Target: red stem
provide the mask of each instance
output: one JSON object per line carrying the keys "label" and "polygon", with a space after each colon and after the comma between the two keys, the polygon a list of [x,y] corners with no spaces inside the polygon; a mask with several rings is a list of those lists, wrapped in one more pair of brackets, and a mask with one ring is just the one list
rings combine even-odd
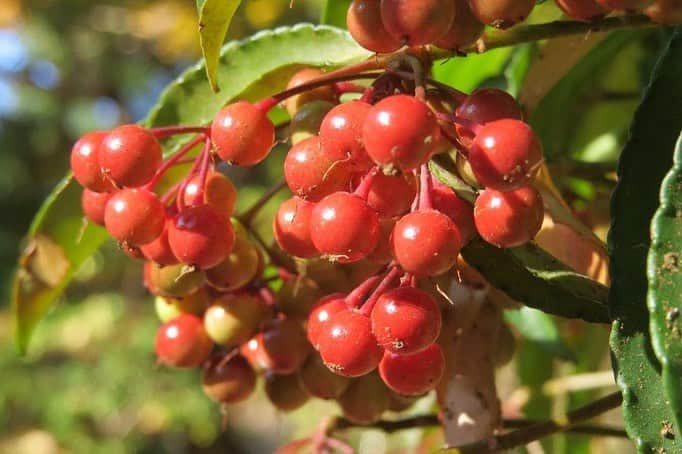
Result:
{"label": "red stem", "polygon": [[160,139],[180,134],[197,133],[208,134],[210,127],[190,126],[172,126],[152,128],[151,127],[150,132],[158,139]]}
{"label": "red stem", "polygon": [[420,185],[419,202],[418,204],[419,210],[427,210],[433,208],[433,204],[431,192],[431,182],[429,169],[427,164],[422,164],[420,171]]}
{"label": "red stem", "polygon": [[204,148],[199,156],[198,156],[189,172],[181,182],[178,188],[178,195],[176,201],[178,211],[182,211],[184,208],[184,197],[183,195],[186,187],[192,177],[198,172],[203,161],[203,155],[205,148]]}
{"label": "red stem", "polygon": [[271,289],[267,287],[263,287],[259,289],[258,290],[259,296],[261,297],[266,304],[266,305],[271,307],[275,305],[276,301],[274,294]]}
{"label": "red stem", "polygon": [[201,153],[201,157],[202,161],[199,174],[199,186],[197,190],[197,200],[201,202],[201,203],[205,203],[205,189],[206,181],[211,160],[210,149],[211,151],[211,145],[210,141],[207,141]]}
{"label": "red stem", "polygon": [[360,310],[361,313],[366,316],[370,316],[372,309],[381,295],[391,286],[393,281],[404,272],[399,267],[395,266],[390,269],[381,282],[362,306]]}
{"label": "red stem", "polygon": [[345,299],[346,305],[350,308],[355,308],[359,307],[369,291],[377,285],[381,280],[381,276],[376,275],[370,277],[364,281],[353,290],[349,293]]}
{"label": "red stem", "polygon": [[360,101],[368,103],[372,103],[371,102],[376,91],[376,89],[373,85],[368,87],[364,90],[364,91],[360,99]]}
{"label": "red stem", "polygon": [[353,193],[358,196],[362,198],[363,200],[367,200],[372,184],[375,178],[379,171],[379,168],[375,166],[369,170],[362,180]]}
{"label": "red stem", "polygon": [[150,182],[145,185],[146,190],[153,190],[168,169],[174,165],[195,146],[201,142],[210,143],[207,135],[202,134],[186,144],[173,154],[173,156],[167,160],[160,166],[155,175]]}
{"label": "red stem", "polygon": [[182,183],[183,182],[180,182],[176,183],[172,186],[161,196],[160,200],[163,205],[165,205],[173,199],[177,193],[178,190]]}
{"label": "red stem", "polygon": [[336,82],[333,87],[336,95],[340,97],[341,95],[349,93],[364,93],[366,87],[359,85],[349,81],[342,81],[340,82]]}

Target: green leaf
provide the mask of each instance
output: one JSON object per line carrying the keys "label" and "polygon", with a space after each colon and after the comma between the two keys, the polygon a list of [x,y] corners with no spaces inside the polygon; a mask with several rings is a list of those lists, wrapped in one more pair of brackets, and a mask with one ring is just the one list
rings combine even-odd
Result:
{"label": "green leaf", "polygon": [[446,60],[436,61],[433,65],[432,70],[434,79],[447,84],[465,92],[469,92],[476,88],[485,80],[492,77],[498,76],[502,73],[509,58],[512,53],[512,47],[506,47],[493,50],[480,54],[469,54],[464,57],[454,57]]}
{"label": "green leaf", "polygon": [[600,80],[598,76],[612,63],[615,56],[622,48],[639,34],[631,31],[622,31],[612,33],[593,48],[544,96],[530,116],[529,122],[543,143],[545,156],[550,162],[561,154],[569,151],[568,144],[577,122],[581,107],[584,102],[582,95],[594,87]]}
{"label": "green leaf", "polygon": [[[222,80],[230,81],[219,94],[213,94],[203,78],[204,66],[201,62],[188,70],[169,86],[143,123],[149,127],[177,124],[197,125],[207,124],[223,105],[238,97],[252,99],[268,96],[283,88],[294,71],[302,65],[326,67],[335,67],[359,61],[371,55],[353,42],[348,33],[326,26],[301,25],[262,32],[245,39],[227,44],[222,51],[218,73]],[[12,302],[15,320],[15,341],[20,352],[26,351],[31,334],[39,320],[44,316],[85,260],[93,254],[107,238],[105,230],[89,224],[84,227],[80,203],[81,187],[68,175],[53,191],[43,204],[28,233],[28,247],[20,259],[13,285]],[[47,255],[58,257],[52,265]],[[174,141],[167,148],[177,146]],[[50,272],[51,267],[59,272]]]}
{"label": "green leaf", "polygon": [[680,258],[682,251],[682,134],[679,135],[675,154],[673,167],[664,179],[660,198],[661,202],[652,222],[652,243],[649,252],[647,270],[649,283],[648,300],[650,315],[650,329],[655,353],[662,366],[661,373],[666,394],[670,401],[677,429],[682,423],[682,285],[682,265]]}
{"label": "green leaf", "polygon": [[346,28],[346,19],[347,11],[351,3],[351,0],[326,0],[323,5],[320,19],[320,23],[334,26],[342,28]]}
{"label": "green leaf", "polygon": [[532,62],[538,51],[536,43],[527,43],[515,47],[509,62],[504,71],[505,78],[507,82],[506,90],[514,97],[518,97],[523,84],[524,79],[530,68]]}
{"label": "green leaf", "polygon": [[209,84],[212,90],[217,93],[220,90],[218,80],[218,67],[220,55],[220,50],[224,41],[230,24],[235,13],[241,2],[240,0],[197,0],[197,7],[199,18],[199,32],[200,44],[205,62],[205,69]]}
{"label": "green leaf", "polygon": [[574,354],[564,342],[560,335],[559,330],[555,321],[552,317],[541,311],[527,307],[523,307],[518,310],[507,310],[504,314],[505,321],[514,326],[524,338],[536,343],[552,355],[568,361],[576,362],[576,358]]}
{"label": "green leaf", "polygon": [[682,125],[682,112],[679,108],[682,104],[682,34],[678,29],[656,66],[642,101],[635,114],[630,130],[630,136],[621,154],[618,167],[618,183],[611,201],[612,226],[609,235],[610,267],[612,283],[609,299],[610,310],[614,320],[610,340],[614,370],[623,393],[623,411],[626,429],[640,452],[681,452],[679,427],[675,427],[673,417],[661,378],[661,366],[652,349],[646,300],[647,294],[646,264],[650,238],[650,222],[659,203],[658,193],[663,177],[671,167],[674,146]]}
{"label": "green leaf", "polygon": [[493,286],[503,291],[516,300],[526,305],[547,313],[568,318],[578,318],[589,322],[606,323],[610,321],[606,304],[608,289],[601,284],[575,272],[533,243],[513,248],[501,249],[488,244],[480,239],[475,239],[461,251],[467,262],[483,274]]}

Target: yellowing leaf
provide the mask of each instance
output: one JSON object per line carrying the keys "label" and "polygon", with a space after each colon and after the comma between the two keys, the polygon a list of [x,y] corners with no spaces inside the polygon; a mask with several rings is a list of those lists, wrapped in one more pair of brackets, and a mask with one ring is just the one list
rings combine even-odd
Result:
{"label": "yellowing leaf", "polygon": [[215,92],[219,91],[219,87],[217,78],[218,72],[218,66],[221,48],[230,24],[235,13],[240,4],[240,0],[197,0],[197,7],[199,15],[199,27],[200,43],[204,57],[206,73],[211,89]]}

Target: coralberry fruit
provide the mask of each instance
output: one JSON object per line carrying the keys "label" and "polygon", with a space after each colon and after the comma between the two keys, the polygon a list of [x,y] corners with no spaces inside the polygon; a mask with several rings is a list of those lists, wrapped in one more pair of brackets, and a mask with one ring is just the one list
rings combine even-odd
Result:
{"label": "coralberry fruit", "polygon": [[308,393],[303,389],[296,373],[284,375],[271,373],[265,374],[265,391],[267,396],[270,401],[278,410],[286,412],[292,411],[302,406],[308,401],[309,397]]}
{"label": "coralberry fruit", "polygon": [[470,0],[469,3],[473,13],[480,22],[498,28],[505,29],[523,21],[530,13],[535,5],[535,0],[497,0],[493,1],[487,0]]}
{"label": "coralberry fruit", "polygon": [[152,179],[162,162],[162,151],[160,143],[150,131],[138,125],[131,124],[117,127],[104,137],[97,153],[98,162],[106,178],[110,179],[119,186],[128,187],[137,187],[143,185]]}
{"label": "coralberry fruit", "polygon": [[207,204],[226,217],[230,217],[233,213],[236,205],[237,197],[237,191],[228,177],[218,172],[212,171],[206,177],[203,194],[203,200],[198,196],[200,195],[201,175],[199,174],[192,176],[184,187],[183,196],[183,205],[188,206]]}
{"label": "coralberry fruit", "polygon": [[379,53],[387,53],[392,52],[400,48],[402,44],[399,39],[388,33],[385,28],[381,16],[381,8],[379,0],[353,0],[347,12],[346,20],[347,28],[354,40],[363,47],[371,51]]}
{"label": "coralberry fruit", "polygon": [[434,42],[436,46],[447,49],[458,49],[471,44],[476,41],[483,32],[485,26],[472,14],[468,0],[454,0],[455,12],[455,17],[449,28],[439,39]]}
{"label": "coralberry fruit", "polygon": [[[285,107],[292,118],[302,106],[313,101],[319,101],[336,102],[336,95],[331,85],[324,85],[290,97],[285,100]],[[287,89],[294,88],[309,82],[325,74],[321,70],[314,68],[304,68],[294,74],[287,85]]]}
{"label": "coralberry fruit", "polygon": [[168,239],[168,224],[173,221],[166,218],[162,233],[152,241],[141,246],[140,249],[145,258],[163,266],[177,264],[178,260],[172,252]]}
{"label": "coralberry fruit", "polygon": [[209,303],[209,294],[203,287],[188,295],[181,298],[175,298],[160,296],[155,297],[155,310],[158,317],[162,322],[166,322],[174,318],[183,313],[190,313],[199,316],[203,315]]}
{"label": "coralberry fruit", "polygon": [[273,221],[273,230],[275,239],[282,250],[294,256],[305,258],[310,258],[319,255],[311,239],[310,227],[312,212],[315,204],[296,197],[294,197],[281,204]]}
{"label": "coralberry fruit", "polygon": [[348,310],[345,300],[345,295],[340,293],[336,293],[324,297],[318,301],[310,312],[306,326],[307,330],[307,337],[309,341],[315,349],[319,349],[319,340],[321,333],[325,330],[328,323],[332,316],[337,313],[343,311]]}
{"label": "coralberry fruit", "polygon": [[385,293],[378,299],[371,313],[372,330],[378,344],[388,351],[401,354],[410,354],[423,350],[434,342],[439,334],[442,323],[440,309],[437,303],[424,291],[410,287],[401,287]]}
{"label": "coralberry fruit", "polygon": [[357,424],[370,424],[379,420],[382,414],[388,409],[390,400],[390,392],[380,378],[376,373],[372,373],[353,380],[348,388],[338,400],[343,412],[345,418]]}
{"label": "coralberry fruit", "polygon": [[275,319],[268,322],[262,332],[258,335],[261,339],[264,354],[266,357],[265,361],[269,370],[279,374],[287,374],[294,373],[303,363],[311,351],[311,347],[306,337],[306,333],[298,319],[288,318]]}
{"label": "coralberry fruit", "polygon": [[568,16],[574,19],[590,22],[605,15],[606,11],[594,0],[555,0],[555,2],[560,9]]}
{"label": "coralberry fruit", "polygon": [[542,147],[537,137],[529,126],[525,123],[517,120],[505,119],[487,123],[477,133],[470,150],[468,158],[478,182],[487,187],[503,191],[513,190],[527,183],[537,171],[542,160]]}
{"label": "coralberry fruit", "polygon": [[275,134],[274,126],[265,112],[249,102],[240,101],[224,107],[216,116],[211,125],[210,134],[218,155],[223,160],[239,166],[251,166],[263,161],[273,147]]}
{"label": "coralberry fruit", "polygon": [[200,318],[190,314],[182,314],[177,317],[165,323],[159,328],[156,338],[156,352],[160,362],[170,366],[182,368],[193,368],[202,364],[210,354],[213,344],[205,332]]}
{"label": "coralberry fruit", "polygon": [[477,230],[484,240],[498,247],[505,248],[518,246],[534,238],[542,225],[544,210],[541,197],[538,191],[530,186],[524,186],[510,192],[502,192],[492,189],[485,189],[475,201],[474,217]]}
{"label": "coralberry fruit", "polygon": [[212,399],[217,402],[224,404],[230,404],[242,401],[249,397],[254,392],[256,381],[256,375],[253,369],[245,359],[241,356],[237,355],[226,361],[224,357],[217,356],[209,361],[204,367],[202,379],[202,386],[205,393]]}
{"label": "coralberry fruit", "polygon": [[98,225],[103,226],[105,221],[104,220],[106,206],[113,194],[105,192],[95,192],[85,188],[82,193],[81,200],[81,207],[84,214],[90,221]]}
{"label": "coralberry fruit", "polygon": [[235,241],[235,234],[229,219],[219,213],[212,207],[208,205],[200,205],[189,207],[177,214],[168,229],[168,239],[174,255],[182,262],[198,266],[203,269],[210,268],[217,265],[225,259],[232,249]]}
{"label": "coralberry fruit", "polygon": [[277,294],[277,305],[279,310],[286,315],[301,318],[307,318],[313,307],[318,301],[322,295],[322,293],[316,281],[304,276],[297,276],[297,277],[285,280]]}
{"label": "coralberry fruit", "polygon": [[386,351],[378,367],[379,373],[384,383],[392,390],[402,395],[415,396],[423,394],[435,388],[443,375],[445,367],[445,360],[439,344],[432,344],[425,349],[417,353],[406,355],[393,353]]}
{"label": "coralberry fruit", "polygon": [[324,364],[321,358],[318,354],[311,354],[299,370],[298,373],[302,387],[312,396],[322,399],[337,399],[348,387],[351,381],[346,377],[340,376],[330,371]]}
{"label": "coralberry fruit", "polygon": [[248,239],[244,234],[235,229],[236,233],[236,238],[233,248],[225,259],[217,265],[206,270],[207,282],[213,287],[221,291],[233,291],[243,287],[259,275],[260,259],[260,255],[258,250]]}
{"label": "coralberry fruit", "polygon": [[110,180],[106,179],[101,170],[98,158],[98,150],[104,138],[108,133],[104,131],[95,131],[86,134],[80,138],[72,148],[70,159],[70,166],[76,180],[85,188],[94,192],[105,192],[115,189]]}
{"label": "coralberry fruit", "polygon": [[372,106],[368,103],[358,100],[340,104],[329,111],[320,125],[319,136],[323,153],[331,162],[344,162],[351,168],[357,171],[366,171],[371,167],[372,163],[365,150],[362,140],[362,130],[364,122]]}
{"label": "coralberry fruit", "polygon": [[435,180],[431,192],[433,208],[450,217],[458,228],[464,243],[472,239],[476,232],[473,215],[473,206],[461,198],[449,187]]}
{"label": "coralberry fruit", "polygon": [[145,189],[124,189],[113,194],[107,204],[105,210],[104,219],[106,228],[110,235],[119,241],[136,246],[148,243],[155,239],[162,233],[165,222],[165,211],[162,204],[155,194]]}
{"label": "coralberry fruit", "polygon": [[449,270],[455,263],[460,250],[464,243],[464,238],[456,225],[447,215],[435,210],[424,210],[408,214],[397,222],[392,235],[392,247],[394,255],[397,261],[405,271],[420,276],[434,276]]}
{"label": "coralberry fruit", "polygon": [[342,263],[348,263],[360,260],[368,255],[377,245],[379,238],[379,224],[377,214],[363,199],[356,195],[344,192],[337,192],[326,197],[317,204],[313,209],[310,220],[310,228],[312,241],[318,251]]}
{"label": "coralberry fruit", "polygon": [[268,314],[268,310],[262,299],[255,295],[245,292],[241,292],[233,294],[227,294],[216,300],[206,311],[204,315],[204,326],[208,335],[215,343],[229,347],[237,346],[249,340],[256,332],[259,326]]}
{"label": "coralberry fruit", "polygon": [[150,291],[155,294],[169,297],[182,298],[199,290],[205,284],[205,273],[195,267],[184,264],[161,266],[152,262],[147,262],[146,266],[146,279]]}
{"label": "coralberry fruit", "polygon": [[441,38],[449,29],[455,17],[455,6],[452,0],[381,0],[381,15],[383,23],[387,31],[402,43],[412,46],[429,44]]}
{"label": "coralberry fruit", "polygon": [[416,183],[413,174],[397,175],[387,175],[379,173],[373,177],[367,199],[367,204],[376,210],[380,217],[389,218],[399,216],[408,212],[416,194]]}
{"label": "coralberry fruit", "polygon": [[363,128],[363,140],[367,152],[374,162],[382,166],[388,166],[404,170],[411,170],[426,162],[435,150],[440,139],[440,130],[435,115],[425,103],[411,96],[405,95],[396,95],[385,98],[373,106],[367,115]]}
{"label": "coralberry fruit", "polygon": [[[456,110],[457,116],[474,124],[478,124],[482,125],[496,120],[507,119],[523,120],[523,113],[517,101],[509,94],[502,90],[491,88],[482,88],[474,91],[468,96]],[[475,134],[463,126],[458,124],[456,130],[460,138],[465,145],[469,146],[474,138]]]}
{"label": "coralberry fruit", "polygon": [[322,122],[327,113],[334,107],[333,103],[326,101],[312,101],[300,107],[292,118],[290,124],[289,130],[290,132],[289,137],[292,144],[293,145],[318,134]]}

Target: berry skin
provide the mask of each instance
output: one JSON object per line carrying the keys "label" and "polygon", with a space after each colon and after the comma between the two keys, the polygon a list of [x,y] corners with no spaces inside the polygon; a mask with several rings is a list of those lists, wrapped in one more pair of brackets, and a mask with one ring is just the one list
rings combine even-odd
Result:
{"label": "berry skin", "polygon": [[221,173],[213,171],[207,174],[204,189],[204,201],[200,200],[199,195],[200,183],[200,174],[197,174],[190,178],[183,192],[183,201],[185,206],[192,206],[204,203],[213,207],[216,211],[229,218],[234,212],[237,199],[237,191],[230,179]]}
{"label": "berry skin", "polygon": [[350,384],[350,380],[346,377],[335,374],[328,369],[318,354],[311,354],[303,365],[298,371],[299,378],[302,386],[311,396],[323,399],[337,399],[347,389]]}
{"label": "berry skin", "polygon": [[285,159],[284,166],[284,175],[288,186],[295,195],[310,201],[317,201],[334,192],[349,189],[351,173],[349,166],[342,162],[335,163],[326,157],[322,151],[319,136],[313,136],[292,146]]}
{"label": "berry skin", "polygon": [[371,313],[372,330],[378,344],[388,351],[399,354],[411,354],[425,349],[435,341],[440,332],[442,321],[440,309],[437,303],[424,291],[410,287],[402,287],[385,292],[377,301]]}
{"label": "berry skin", "polygon": [[101,171],[98,159],[98,150],[104,138],[108,133],[104,131],[94,131],[84,135],[76,142],[71,151],[70,162],[71,169],[77,181],[85,188],[95,192],[106,192],[115,189],[113,184],[105,178]]}
{"label": "berry skin", "polygon": [[199,290],[205,284],[205,273],[199,269],[183,264],[178,264],[166,266],[161,266],[151,262],[147,262],[146,267],[146,278],[148,289],[154,294],[169,297],[181,298],[191,294]]}
{"label": "berry skin", "polygon": [[189,207],[177,214],[168,229],[168,238],[173,253],[181,262],[194,265],[202,269],[210,268],[219,264],[226,258],[233,248],[235,240],[234,230],[229,220],[209,205],[200,205]]}
{"label": "berry skin", "polygon": [[406,215],[397,222],[393,232],[391,241],[394,256],[405,272],[411,273],[419,277],[439,275],[450,269],[456,262],[458,254],[464,243],[462,235],[457,226],[447,215],[435,210],[421,210]]}
{"label": "berry skin", "polygon": [[232,291],[243,287],[258,276],[260,264],[260,257],[258,249],[252,244],[244,234],[235,229],[236,233],[234,246],[231,251],[225,259],[217,265],[206,270],[207,282],[213,287],[221,291]]}
{"label": "berry skin", "polygon": [[344,417],[357,424],[370,424],[379,420],[382,414],[389,408],[390,398],[390,392],[380,378],[376,373],[371,373],[353,380],[348,388],[338,400],[343,412]]}
{"label": "berry skin", "polygon": [[311,347],[301,323],[298,319],[290,318],[283,318],[269,321],[262,332],[257,337],[261,338],[263,352],[266,357],[265,362],[268,366],[269,371],[279,374],[290,374],[295,372],[305,361],[308,355],[311,351]]}
{"label": "berry skin", "polygon": [[286,412],[292,411],[302,406],[308,401],[309,397],[307,393],[302,387],[298,378],[298,375],[294,373],[285,375],[270,373],[265,374],[265,391],[267,396],[270,401],[278,410]]}
{"label": "berry skin", "polygon": [[82,191],[81,202],[81,207],[83,212],[87,219],[96,224],[104,227],[104,219],[106,206],[113,194],[105,192],[95,192],[86,188]]}
{"label": "berry skin", "polygon": [[333,259],[343,263],[349,263],[357,261],[369,255],[377,245],[380,233],[377,213],[359,196],[344,192],[337,192],[326,197],[314,207],[310,220],[311,239],[317,250]]}
{"label": "berry skin", "polygon": [[204,327],[209,337],[216,343],[228,347],[236,346],[248,341],[256,332],[262,321],[269,315],[269,311],[262,299],[255,295],[243,292],[232,294],[227,294],[216,300],[209,306],[204,315]]}
{"label": "berry skin", "polygon": [[345,300],[345,295],[340,293],[335,293],[324,297],[319,300],[310,312],[306,325],[307,331],[307,337],[309,341],[315,349],[319,349],[319,340],[321,333],[325,330],[328,323],[332,316],[337,313],[348,310]]}
{"label": "berry skin", "polygon": [[444,36],[449,29],[455,17],[455,3],[451,0],[381,0],[381,15],[384,26],[389,33],[401,42],[411,46],[425,45],[433,42]]}
{"label": "berry skin", "polygon": [[313,307],[322,296],[321,290],[315,281],[305,276],[300,276],[290,279],[286,279],[277,294],[277,305],[279,310],[286,315],[306,319]]}
{"label": "berry skin", "polygon": [[488,123],[481,128],[473,142],[468,156],[469,162],[478,182],[486,187],[502,191],[510,191],[516,189],[529,182],[539,168],[542,161],[542,145],[528,124],[517,120],[503,119]]}
{"label": "berry skin", "polygon": [[376,164],[397,168],[404,171],[412,170],[428,160],[431,154],[435,151],[440,140],[440,130],[435,115],[425,103],[411,96],[405,95],[395,95],[385,98],[374,105],[367,115],[363,128],[363,140],[368,154]]}
{"label": "berry skin", "polygon": [[110,235],[117,240],[135,246],[146,244],[154,240],[162,233],[165,223],[165,211],[163,205],[155,194],[145,189],[124,189],[113,194],[106,205],[104,217],[105,226]]}
{"label": "berry skin", "polygon": [[218,403],[227,404],[237,403],[246,399],[252,394],[255,388],[256,380],[256,374],[244,357],[237,355],[225,362],[223,357],[217,357],[213,358],[204,366],[202,380],[202,384],[203,390],[207,396]]}
{"label": "berry skin", "polygon": [[416,194],[416,182],[413,174],[395,175],[386,175],[382,173],[378,173],[372,181],[370,189],[367,198],[367,204],[376,210],[378,214],[381,218],[390,218],[402,215],[409,211]]}
{"label": "berry skin", "polygon": [[[292,118],[303,105],[315,101],[319,101],[336,102],[336,95],[332,85],[324,85],[287,98],[284,103],[287,111]],[[290,80],[286,88],[288,89],[300,86],[324,75],[321,70],[314,68],[304,68],[295,73]]]}
{"label": "berry skin", "polygon": [[599,5],[608,11],[615,10],[634,11],[638,11],[644,9],[652,4],[652,0],[596,0]]}
{"label": "berry skin", "polygon": [[475,17],[481,22],[496,28],[505,29],[523,21],[530,13],[535,5],[535,0],[499,0],[495,1],[483,0],[469,0],[470,7]]}
{"label": "berry skin", "polygon": [[365,119],[372,106],[365,102],[356,100],[337,105],[327,113],[320,126],[319,135],[322,151],[331,162],[345,162],[353,170],[362,172],[366,171],[373,165],[365,150],[362,140],[362,130]]}
{"label": "berry skin", "polygon": [[521,245],[533,239],[540,229],[543,221],[544,210],[541,196],[537,190],[530,186],[524,186],[510,192],[502,192],[491,189],[484,189],[476,200],[474,210],[474,217],[477,230],[481,237],[489,243],[501,248],[507,248]]}
{"label": "berry skin", "polygon": [[473,206],[461,198],[449,187],[435,180],[431,192],[433,208],[447,215],[455,224],[458,228],[466,245],[474,236],[476,232],[473,215]]}
{"label": "berry skin", "polygon": [[587,22],[591,22],[604,16],[606,12],[602,7],[593,0],[555,0],[555,2],[560,9],[570,18]]}
{"label": "berry skin", "polygon": [[150,181],[163,161],[161,144],[150,131],[138,125],[131,124],[117,127],[111,131],[104,138],[97,152],[97,158],[103,173],[120,187],[136,187],[141,186]]}
{"label": "berry skin", "polygon": [[389,410],[393,412],[402,412],[408,409],[415,404],[419,397],[413,396],[405,396],[391,391],[389,397]]}
{"label": "berry skin", "polygon": [[281,204],[273,221],[273,230],[275,239],[282,250],[291,255],[303,258],[310,258],[319,255],[311,239],[310,226],[312,212],[315,204],[296,197],[289,199]]}
{"label": "berry skin", "polygon": [[[507,118],[508,119],[523,120],[523,113],[521,107],[513,97],[508,93],[502,90],[491,88],[482,88],[474,91],[468,96],[456,110],[456,115],[461,118],[475,124],[483,125],[493,121]],[[469,147],[475,136],[473,132],[458,123],[455,127],[458,135],[465,146]]]}
{"label": "berry skin", "polygon": [[337,312],[332,315],[319,335],[318,340],[319,353],[327,367],[336,374],[348,377],[356,377],[364,375],[375,369],[379,362],[384,350],[378,345],[372,333],[370,318],[358,312],[351,310]]}
{"label": "berry skin", "polygon": [[407,355],[397,354],[386,351],[378,367],[379,373],[384,383],[393,391],[402,395],[411,396],[417,396],[425,393],[435,388],[442,377],[445,367],[444,356],[439,344],[431,344],[428,348],[417,353]]}
{"label": "berry skin", "polygon": [[367,258],[369,260],[374,263],[381,264],[388,264],[393,260],[393,256],[391,242],[391,235],[396,223],[396,218],[384,218],[379,220],[380,224],[380,237],[377,246]]}
{"label": "berry skin", "polygon": [[239,101],[223,108],[216,116],[211,125],[210,134],[218,155],[223,160],[235,165],[244,166],[252,166],[262,161],[269,153],[274,144],[275,134],[274,126],[265,112],[249,102]]}
{"label": "berry skin", "polygon": [[293,145],[318,134],[320,127],[325,116],[335,105],[327,101],[312,101],[300,107],[292,118],[290,123],[289,132],[290,140]]}
{"label": "berry skin", "polygon": [[140,249],[145,258],[154,262],[160,265],[173,265],[178,263],[178,260],[172,252],[168,239],[168,226],[173,220],[166,219],[162,233],[154,240],[140,247]]}
{"label": "berry skin", "polygon": [[209,303],[209,296],[204,288],[199,288],[198,290],[188,295],[181,298],[173,298],[158,296],[155,299],[155,310],[158,317],[161,322],[166,322],[174,318],[183,313],[190,313],[202,317]]}
{"label": "berry skin", "polygon": [[348,9],[346,19],[347,28],[354,40],[363,47],[373,52],[380,53],[388,53],[397,50],[401,47],[401,42],[385,30],[381,17],[381,4],[379,0],[353,0]]}
{"label": "berry skin", "polygon": [[446,49],[458,49],[474,43],[481,35],[484,29],[484,25],[472,14],[468,0],[454,0],[455,12],[455,17],[449,29],[438,39],[433,43],[437,46]]}
{"label": "berry skin", "polygon": [[679,24],[682,20],[682,0],[657,0],[645,9],[644,9],[643,13],[649,17],[653,21],[660,24],[669,25]]}
{"label": "berry skin", "polygon": [[205,332],[200,318],[191,314],[183,314],[163,324],[157,332],[156,341],[156,352],[160,363],[170,366],[181,368],[194,368],[202,364],[207,358],[211,351],[213,344]]}

